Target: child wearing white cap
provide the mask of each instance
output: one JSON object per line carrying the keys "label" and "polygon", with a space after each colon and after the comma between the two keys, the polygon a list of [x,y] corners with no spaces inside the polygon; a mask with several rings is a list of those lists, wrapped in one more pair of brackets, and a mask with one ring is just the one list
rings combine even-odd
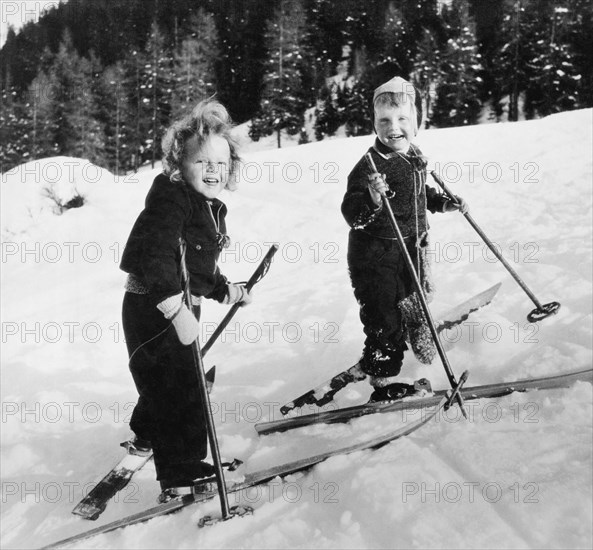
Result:
{"label": "child wearing white cap", "polygon": [[426,295],[429,299],[432,289],[426,253],[428,234],[427,208],[430,212],[467,211],[467,204],[459,197],[454,202],[426,184],[426,161],[421,152],[412,142],[422,122],[422,99],[412,84],[398,76],[376,88],[373,98],[374,126],[377,137],[369,152],[377,168],[377,172],[371,169],[364,156],[351,171],[341,210],[350,228],[348,254],[349,272],[366,337],[359,368],[368,375],[374,390],[370,401],[397,400],[414,392],[413,385],[398,382],[405,352],[410,344],[417,358],[424,363],[430,363],[435,355],[434,344],[415,291],[414,284],[382,203],[383,194],[389,201]]}

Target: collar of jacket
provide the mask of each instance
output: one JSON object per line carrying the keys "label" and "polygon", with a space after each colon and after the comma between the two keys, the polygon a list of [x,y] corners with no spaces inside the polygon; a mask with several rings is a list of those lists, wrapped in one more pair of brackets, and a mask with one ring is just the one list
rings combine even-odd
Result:
{"label": "collar of jacket", "polygon": [[206,204],[206,203],[210,203],[212,208],[218,208],[224,205],[224,204],[220,199],[216,198],[208,198],[201,194],[197,191],[188,183],[183,180],[181,183],[186,191],[191,205],[191,199],[197,200],[198,202]]}
{"label": "collar of jacket", "polygon": [[407,154],[405,154],[394,151],[385,145],[377,138],[372,148],[378,155],[387,160],[398,157],[400,158],[409,164],[416,170],[422,170],[426,168],[427,164],[426,159],[415,145],[411,144]]}

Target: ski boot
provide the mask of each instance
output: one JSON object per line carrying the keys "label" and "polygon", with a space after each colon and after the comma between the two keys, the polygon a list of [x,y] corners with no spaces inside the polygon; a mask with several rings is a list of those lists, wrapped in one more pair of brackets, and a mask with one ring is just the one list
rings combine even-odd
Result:
{"label": "ski boot", "polygon": [[433,394],[432,389],[429,379],[422,378],[411,384],[401,383],[397,382],[383,386],[374,386],[375,388],[369,399],[369,403],[386,402],[391,402],[410,397],[425,397]]}
{"label": "ski boot", "polygon": [[[214,492],[218,490],[214,464],[202,461],[200,467],[200,472],[194,479],[166,479],[160,480],[161,489],[161,493],[158,498],[158,502],[162,504],[170,501],[174,499],[182,498],[188,495],[195,495],[203,493]],[[240,460],[235,458],[230,462],[223,462],[222,465],[225,470],[232,472],[244,463]]]}
{"label": "ski boot", "polygon": [[129,454],[131,454],[145,457],[152,455],[152,446],[150,441],[146,440],[135,435],[132,439],[120,443],[120,447],[121,446],[126,449]]}

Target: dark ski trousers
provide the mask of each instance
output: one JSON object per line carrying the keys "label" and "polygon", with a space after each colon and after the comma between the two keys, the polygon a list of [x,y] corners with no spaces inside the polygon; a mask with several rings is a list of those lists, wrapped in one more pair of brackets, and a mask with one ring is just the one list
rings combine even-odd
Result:
{"label": "dark ski trousers", "polygon": [[[149,296],[126,292],[123,301],[123,327],[130,360],[129,366],[139,395],[138,401],[131,418],[130,427],[137,436],[152,442],[157,480],[190,480],[202,475],[200,463],[207,455],[207,432],[202,401],[199,393],[197,376],[191,346],[182,346],[172,325],[155,306]],[[194,308],[194,313],[199,319],[199,306]]]}
{"label": "dark ski trousers", "polygon": [[[404,257],[396,240],[378,238],[359,230],[350,231],[348,254],[349,273],[355,296],[360,306],[360,316],[366,336],[362,358],[362,370],[372,376],[389,377],[398,375],[402,367],[404,353],[407,349],[405,323],[397,304],[413,292],[413,280],[408,270]],[[415,254],[414,246],[405,242],[413,259]]]}

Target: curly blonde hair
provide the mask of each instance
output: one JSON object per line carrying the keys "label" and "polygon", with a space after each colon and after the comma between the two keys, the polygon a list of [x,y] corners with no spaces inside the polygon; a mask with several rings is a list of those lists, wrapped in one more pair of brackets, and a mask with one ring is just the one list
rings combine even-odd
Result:
{"label": "curly blonde hair", "polygon": [[232,191],[237,189],[237,180],[236,175],[240,161],[237,141],[230,135],[233,125],[230,117],[225,107],[217,101],[212,99],[207,99],[197,104],[188,115],[173,123],[167,130],[162,140],[163,160],[163,172],[173,182],[182,182],[181,165],[185,151],[185,146],[188,139],[197,136],[199,148],[209,136],[216,135],[225,139],[229,146],[231,164],[229,168],[229,173],[225,189]]}

